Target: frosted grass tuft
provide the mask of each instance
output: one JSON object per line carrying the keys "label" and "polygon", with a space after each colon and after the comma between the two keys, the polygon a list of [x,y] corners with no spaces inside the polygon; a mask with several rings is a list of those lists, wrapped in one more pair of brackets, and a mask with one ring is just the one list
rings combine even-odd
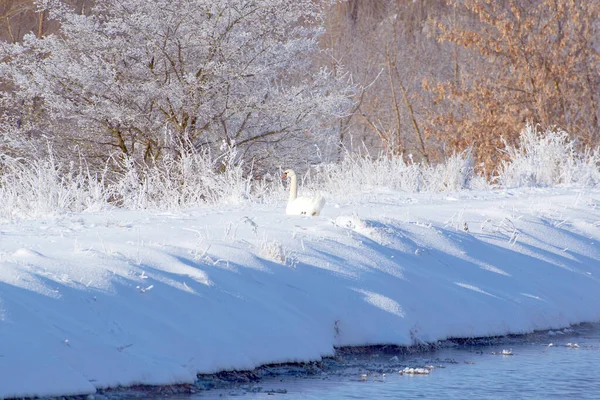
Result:
{"label": "frosted grass tuft", "polygon": [[[276,177],[254,177],[251,168],[231,149],[222,156],[214,157],[207,151],[188,150],[179,152],[178,156],[167,156],[149,165],[121,158],[111,160],[101,171],[93,171],[82,157],[72,161],[61,161],[49,147],[46,157],[26,159],[4,154],[0,156],[0,217],[8,220],[37,218],[72,212],[94,212],[116,208],[135,210],[147,209],[178,210],[206,205],[230,207],[239,207],[249,203],[272,205],[285,199],[285,184]],[[468,150],[452,155],[444,162],[434,165],[414,162],[411,156],[385,154],[375,157],[368,154],[348,153],[337,163],[319,165],[300,176],[302,191],[323,192],[332,197],[357,198],[378,190],[402,191],[407,193],[426,192],[448,192],[466,190],[483,190],[498,186],[503,188],[567,185],[581,187],[594,187],[600,183],[600,154],[598,150],[580,149],[567,133],[561,130],[547,130],[541,133],[535,126],[527,125],[517,146],[506,145],[503,151],[507,156],[493,180],[494,186],[475,171],[473,154]]]}

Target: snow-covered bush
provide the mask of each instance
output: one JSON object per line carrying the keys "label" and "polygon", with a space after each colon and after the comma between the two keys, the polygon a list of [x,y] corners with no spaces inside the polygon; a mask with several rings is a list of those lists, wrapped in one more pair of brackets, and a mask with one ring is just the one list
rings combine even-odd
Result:
{"label": "snow-covered bush", "polygon": [[471,150],[469,149],[460,153],[455,153],[444,162],[436,165],[425,165],[421,166],[424,177],[425,186],[424,190],[436,192],[447,191],[454,191],[468,189],[483,189],[489,186],[484,177],[476,174],[474,168],[474,158]]}
{"label": "snow-covered bush", "polygon": [[337,163],[324,165],[317,169],[317,173],[315,179],[327,192],[339,194],[350,193],[360,193],[375,187],[385,187],[393,189],[399,189],[414,192],[420,190],[423,183],[419,165],[411,162],[406,163],[402,156],[391,155],[374,158],[368,154],[364,156],[357,153],[347,153],[343,159]]}
{"label": "snow-covered bush", "polygon": [[129,209],[176,209],[208,204],[236,204],[249,200],[258,201],[266,197],[269,190],[263,181],[253,179],[247,174],[242,162],[238,160],[234,149],[214,159],[208,151],[200,152],[193,150],[182,151],[177,158],[165,157],[151,167],[140,165],[128,160],[121,163],[122,170],[110,185],[119,206]]}
{"label": "snow-covered bush", "polygon": [[106,185],[104,174],[93,174],[86,168],[86,164],[79,159],[79,164],[72,162],[65,164],[55,159],[51,151],[47,157],[38,159],[30,159],[16,158],[5,155],[0,156],[0,217],[9,219],[18,218],[33,218],[72,211],[99,210],[109,207],[110,190]]}
{"label": "snow-covered bush", "polygon": [[31,160],[4,155],[0,156],[0,217],[9,219],[20,218],[35,218],[68,212],[96,211],[116,207],[135,210],[144,209],[165,209],[174,210],[203,205],[234,205],[249,201],[260,202],[270,202],[275,192],[273,186],[260,179],[253,179],[246,171],[252,168],[244,168],[234,149],[219,157],[212,157],[209,151],[200,152],[190,149],[181,152],[178,158],[167,156],[148,166],[130,159],[115,156],[111,161],[116,167],[106,168],[99,174],[92,173],[82,158],[66,163],[56,159],[51,148],[47,156]]}
{"label": "snow-covered bush", "polygon": [[503,187],[520,187],[566,185],[595,186],[600,183],[600,154],[598,149],[592,150],[578,148],[577,143],[570,138],[567,132],[556,128],[540,132],[536,126],[528,124],[521,133],[518,146],[506,145],[505,151],[509,159],[502,162],[496,180]]}
{"label": "snow-covered bush", "polygon": [[321,2],[309,0],[96,0],[90,14],[75,13],[58,0],[39,0],[37,5],[60,23],[60,34],[39,38],[30,34],[21,43],[11,44],[0,41],[0,79],[6,80],[14,90],[4,96],[14,99],[13,109],[20,109],[21,119],[37,126],[37,132],[45,132],[64,146],[77,144],[85,155],[93,155],[101,166],[115,151],[135,160],[148,162],[179,151],[182,145],[209,148],[217,156],[223,142],[244,152],[244,159],[274,165],[308,157],[303,146],[312,146],[334,128],[326,128],[334,116],[345,115],[352,91],[345,81],[314,65],[312,54],[319,51],[318,37],[322,31]]}
{"label": "snow-covered bush", "polygon": [[477,189],[487,186],[484,179],[476,175],[473,168],[473,159],[470,151],[454,154],[446,162],[436,165],[431,165],[413,162],[410,156],[406,159],[401,155],[383,155],[376,158],[366,155],[347,153],[343,160],[338,163],[325,165],[317,169],[314,181],[321,185],[324,190],[330,193],[342,195],[363,193],[376,187],[409,192],[432,191],[436,192],[461,190],[472,188],[475,181]]}

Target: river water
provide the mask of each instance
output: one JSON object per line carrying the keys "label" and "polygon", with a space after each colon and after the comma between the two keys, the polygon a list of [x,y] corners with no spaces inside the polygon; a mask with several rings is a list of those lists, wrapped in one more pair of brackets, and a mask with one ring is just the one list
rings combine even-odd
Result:
{"label": "river water", "polygon": [[[192,396],[175,397],[179,399],[217,399],[238,398],[325,399],[488,399],[600,399],[600,324],[584,324],[571,329],[538,333],[531,335],[478,340],[466,342],[449,342],[437,350],[400,355],[400,349],[379,348],[367,354],[342,354],[323,368],[311,374],[301,374],[292,367],[282,368],[257,382],[236,385],[227,388],[206,390]],[[405,368],[421,368],[429,370],[429,374],[412,374]]]}

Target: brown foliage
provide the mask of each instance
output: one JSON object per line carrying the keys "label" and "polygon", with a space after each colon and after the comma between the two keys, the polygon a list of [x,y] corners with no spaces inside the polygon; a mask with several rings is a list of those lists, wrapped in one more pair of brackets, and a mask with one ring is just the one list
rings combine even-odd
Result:
{"label": "brown foliage", "polygon": [[465,50],[461,54],[459,79],[449,82],[441,82],[428,86],[449,109],[432,117],[437,135],[446,139],[456,148],[474,147],[479,160],[484,163],[488,172],[496,165],[501,136],[513,143],[527,121],[547,127],[554,125],[561,127],[587,145],[598,145],[599,136],[600,56],[598,52],[600,47],[600,0],[585,1],[563,0],[525,1],[507,0],[498,1],[467,0],[452,3],[463,17],[458,24],[444,23],[439,25],[441,31],[440,40],[450,42]]}
{"label": "brown foliage", "polygon": [[466,148],[473,148],[479,167],[490,175],[498,164],[503,142],[514,143],[527,122],[545,127],[557,126],[567,131],[584,145],[595,146],[600,143],[600,0],[450,0],[446,2],[433,1],[379,0],[371,2],[353,0],[336,5],[327,17],[328,31],[322,44],[330,50],[334,66],[342,64],[365,89],[358,95],[356,112],[345,121],[343,137],[367,144],[368,148],[401,154],[414,153],[424,160],[435,160]]}

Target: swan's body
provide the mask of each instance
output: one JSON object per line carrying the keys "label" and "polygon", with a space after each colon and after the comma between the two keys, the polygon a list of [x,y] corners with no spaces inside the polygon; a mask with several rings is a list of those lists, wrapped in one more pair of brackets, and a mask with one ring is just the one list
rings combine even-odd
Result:
{"label": "swan's body", "polygon": [[286,209],[286,214],[291,215],[299,215],[318,216],[325,203],[325,200],[320,194],[313,197],[297,197],[297,177],[294,171],[289,169],[284,172],[282,178],[290,178],[290,191],[288,203]]}

